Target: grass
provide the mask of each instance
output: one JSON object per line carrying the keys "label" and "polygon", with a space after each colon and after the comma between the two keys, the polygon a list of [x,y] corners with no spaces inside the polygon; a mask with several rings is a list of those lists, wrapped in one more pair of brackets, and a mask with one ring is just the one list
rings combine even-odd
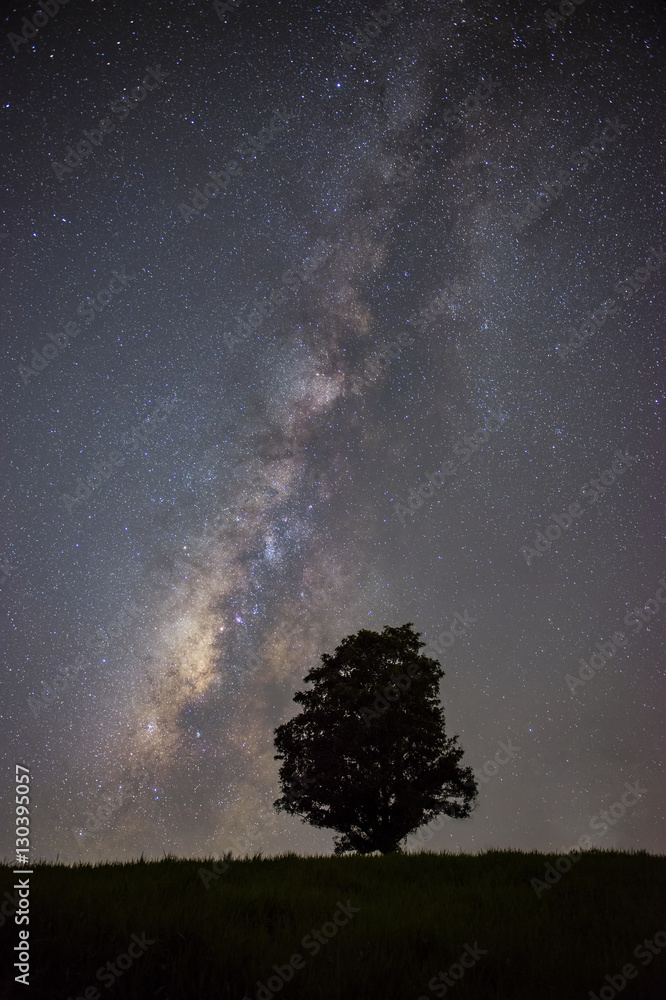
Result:
{"label": "grass", "polygon": [[[466,944],[486,951],[444,992],[455,1000],[585,1000],[609,985],[605,975],[615,976],[630,962],[638,972],[622,991],[623,1000],[663,1000],[666,995],[666,947],[645,966],[633,950],[666,928],[666,856],[590,849],[539,900],[529,880],[543,878],[547,862],[554,864],[558,855],[493,850],[475,855],[424,852],[409,855],[325,857],[230,858],[226,872],[204,883],[199,871],[210,870],[217,859],[188,860],[169,856],[153,862],[83,864],[33,863],[30,884],[31,988],[14,984],[10,961],[3,961],[0,995],[40,1000],[86,997],[86,987],[97,987],[100,997],[116,1000],[257,1000],[258,980],[265,984],[258,1000],[279,996],[290,1000],[429,1000],[446,995],[428,988],[428,981],[458,961]],[[95,978],[97,970],[126,952],[133,935],[142,936],[155,940],[113,983]],[[315,944],[303,945],[305,936],[325,926],[331,935],[338,902],[359,908],[313,955]],[[279,990],[272,965],[285,967],[296,952],[304,963]],[[18,941],[18,928],[9,917],[0,930],[6,956]],[[16,880],[8,865],[1,866],[0,899]]]}

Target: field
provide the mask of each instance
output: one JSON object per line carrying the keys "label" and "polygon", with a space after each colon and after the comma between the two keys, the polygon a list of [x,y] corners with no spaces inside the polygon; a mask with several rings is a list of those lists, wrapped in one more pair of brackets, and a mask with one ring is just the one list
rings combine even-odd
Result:
{"label": "field", "polygon": [[[477,856],[428,852],[367,857],[301,857],[184,860],[166,856],[162,861],[69,866],[34,862],[30,879],[30,982],[29,988],[14,983],[8,956],[19,939],[13,916],[7,916],[0,930],[3,940],[2,996],[29,1000],[609,1000],[621,992],[624,1000],[666,999],[666,857],[647,853],[588,850],[562,874],[553,867],[559,856],[516,851],[488,851]],[[6,864],[1,869],[0,895],[6,901],[16,878]]]}

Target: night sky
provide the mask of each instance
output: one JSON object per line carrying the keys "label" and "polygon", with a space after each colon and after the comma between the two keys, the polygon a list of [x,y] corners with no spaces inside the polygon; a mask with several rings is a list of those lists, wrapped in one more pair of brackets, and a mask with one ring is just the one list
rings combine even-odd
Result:
{"label": "night sky", "polygon": [[[291,700],[309,669],[353,631],[412,623],[446,672],[440,686],[448,736],[456,733],[481,786],[475,813],[426,833],[428,849],[478,851],[492,846],[558,850],[574,843],[637,782],[639,801],[592,835],[593,846],[664,850],[664,654],[666,579],[663,406],[665,53],[663,4],[592,0],[568,4],[404,0],[404,4],[245,0],[236,4],[70,1],[34,31],[36,4],[13,8],[2,31],[2,452],[2,728],[8,802],[16,761],[32,771],[31,856],[68,861],[223,853],[331,853],[334,834],[272,810],[279,791],[273,732],[299,709]],[[1,853],[14,857],[13,814],[6,809]]]}

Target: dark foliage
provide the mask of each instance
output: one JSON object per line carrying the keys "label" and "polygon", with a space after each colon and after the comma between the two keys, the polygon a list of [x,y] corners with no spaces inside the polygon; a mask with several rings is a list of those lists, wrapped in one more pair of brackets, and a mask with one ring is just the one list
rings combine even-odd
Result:
{"label": "dark foliage", "polygon": [[[400,843],[421,826],[443,813],[455,818],[467,817],[478,791],[471,768],[458,767],[464,751],[456,745],[458,736],[447,738],[444,729],[444,710],[439,706],[438,685],[444,673],[438,661],[420,655],[419,650],[424,644],[408,623],[399,628],[385,627],[382,634],[365,629],[345,638],[332,655],[323,653],[321,666],[310,669],[304,681],[314,683],[313,691],[295,693],[293,701],[304,706],[303,712],[275,729],[276,760],[283,760],[279,773],[284,794],[273,804],[277,810],[300,815],[316,827],[333,829],[342,835],[334,840],[336,856],[352,850],[364,855],[378,850],[383,854],[400,851]],[[388,698],[381,694],[389,687]]]}

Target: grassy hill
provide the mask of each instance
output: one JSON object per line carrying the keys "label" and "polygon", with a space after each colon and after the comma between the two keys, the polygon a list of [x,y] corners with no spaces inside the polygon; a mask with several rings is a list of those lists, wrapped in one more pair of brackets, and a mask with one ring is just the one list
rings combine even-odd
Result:
{"label": "grassy hill", "polygon": [[[558,856],[516,851],[490,851],[476,855],[423,853],[385,856],[233,858],[198,860],[167,857],[160,861],[88,865],[32,864],[30,903],[31,987],[15,985],[8,955],[18,940],[18,929],[10,915],[0,929],[4,941],[1,996],[45,1000],[135,998],[142,1000],[267,1000],[430,1000],[444,996],[459,1000],[590,1000],[590,993],[603,1000],[622,992],[623,1000],[664,1000],[666,996],[666,856],[591,849],[563,873],[555,869]],[[7,865],[0,867],[0,896],[11,888],[15,879]]]}

